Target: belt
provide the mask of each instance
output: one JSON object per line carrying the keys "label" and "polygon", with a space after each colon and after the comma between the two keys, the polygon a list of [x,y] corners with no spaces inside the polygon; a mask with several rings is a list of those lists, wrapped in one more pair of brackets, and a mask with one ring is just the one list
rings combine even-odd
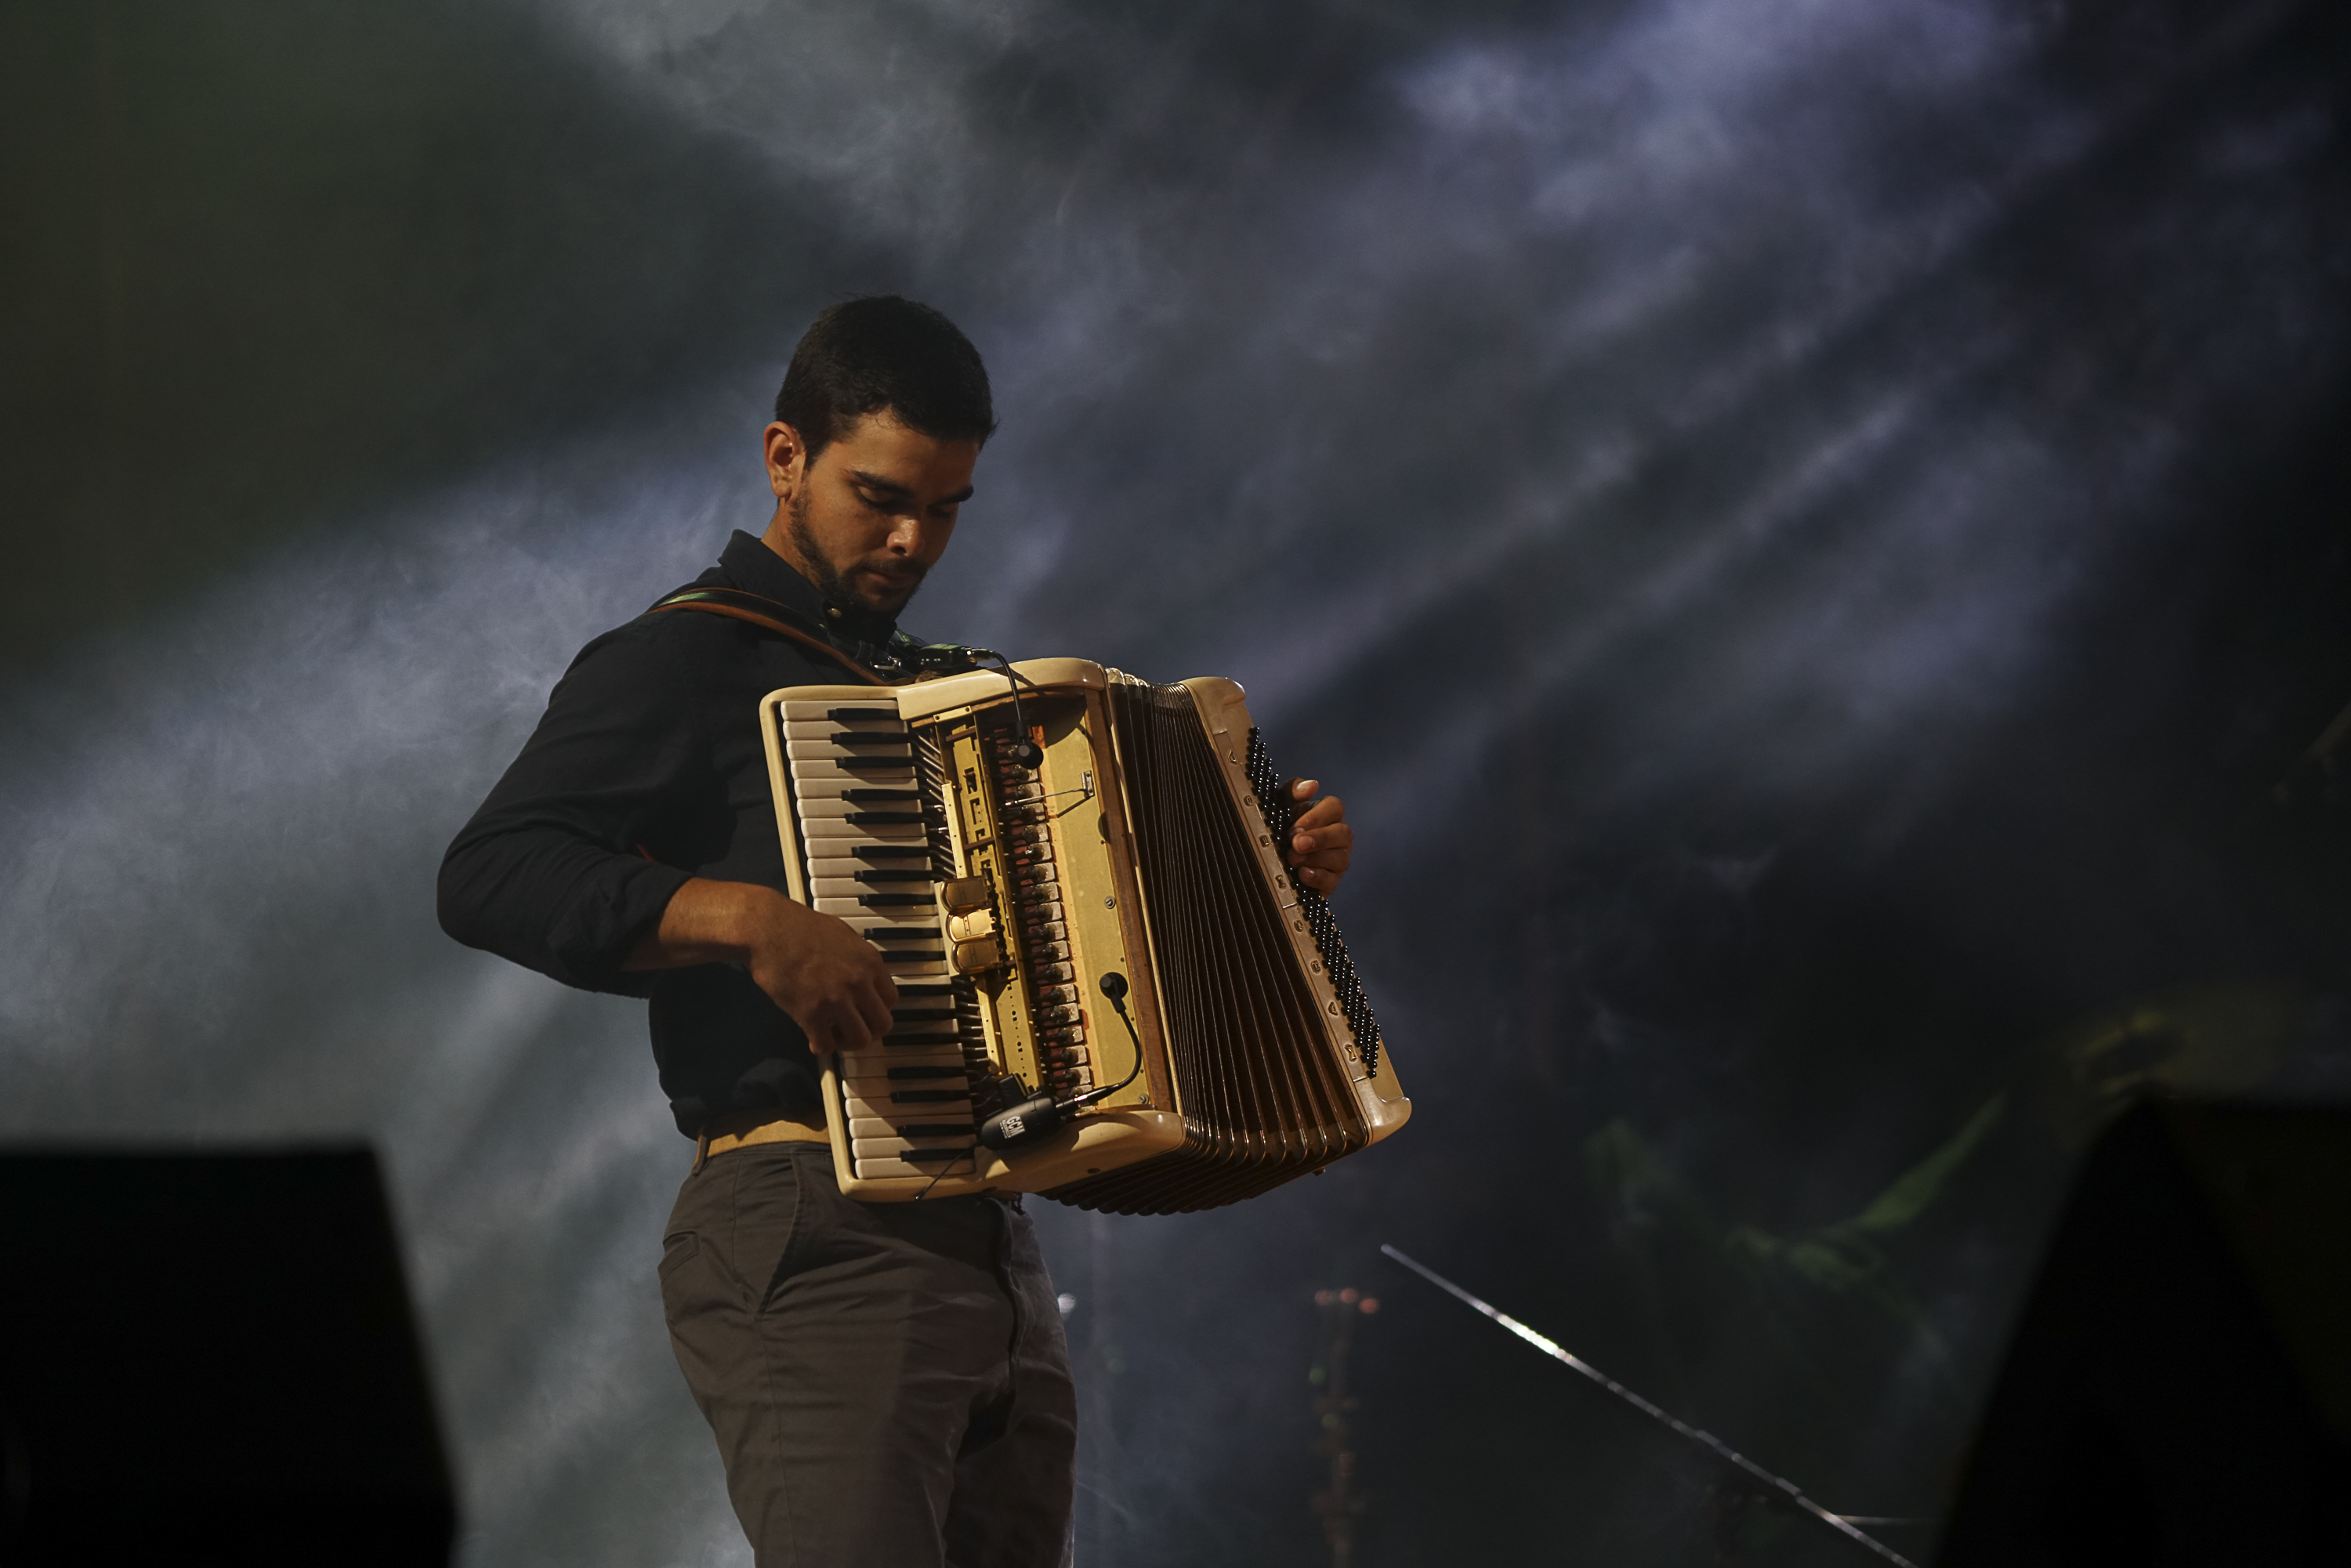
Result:
{"label": "belt", "polygon": [[825,1124],[805,1123],[777,1111],[755,1110],[726,1113],[705,1122],[696,1141],[697,1150],[693,1170],[698,1172],[710,1156],[753,1145],[789,1142],[830,1144],[830,1134]]}

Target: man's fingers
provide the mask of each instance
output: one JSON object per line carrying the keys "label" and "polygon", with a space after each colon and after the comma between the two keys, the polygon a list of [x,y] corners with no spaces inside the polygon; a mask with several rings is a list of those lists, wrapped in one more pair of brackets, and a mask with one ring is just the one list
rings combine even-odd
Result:
{"label": "man's fingers", "polygon": [[1333,796],[1317,800],[1296,819],[1294,826],[1302,829],[1313,829],[1337,822],[1343,819],[1344,807],[1340,798]]}
{"label": "man's fingers", "polygon": [[[1287,858],[1301,884],[1327,894],[1338,885],[1348,868],[1353,839],[1353,828],[1344,821],[1344,803],[1334,795],[1315,801],[1294,821]],[[1312,800],[1319,788],[1319,779],[1292,779],[1290,791],[1294,801]]]}
{"label": "man's fingers", "polygon": [[878,1040],[889,1032],[893,1022],[891,1003],[884,1001],[879,992],[870,989],[861,989],[856,998],[857,1012],[872,1038]]}
{"label": "man's fingers", "polygon": [[813,1009],[805,1025],[813,1049],[828,1052],[857,1049],[863,1044],[862,1027],[852,1009],[839,1005],[822,1005]]}
{"label": "man's fingers", "polygon": [[1352,850],[1353,837],[1351,826],[1342,822],[1312,831],[1293,834],[1290,844],[1291,863],[1300,865],[1324,863],[1316,857],[1336,853],[1343,857]]}

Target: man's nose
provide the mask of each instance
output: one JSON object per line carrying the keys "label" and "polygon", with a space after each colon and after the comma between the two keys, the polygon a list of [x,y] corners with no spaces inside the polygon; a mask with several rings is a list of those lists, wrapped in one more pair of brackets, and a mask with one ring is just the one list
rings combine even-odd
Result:
{"label": "man's nose", "polygon": [[893,520],[893,526],[885,542],[887,548],[897,553],[912,555],[919,552],[923,536],[922,521],[918,516],[900,513]]}

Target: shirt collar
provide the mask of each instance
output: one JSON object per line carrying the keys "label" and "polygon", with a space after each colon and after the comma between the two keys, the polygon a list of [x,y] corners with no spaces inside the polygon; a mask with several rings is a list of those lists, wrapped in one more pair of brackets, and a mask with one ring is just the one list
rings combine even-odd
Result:
{"label": "shirt collar", "polygon": [[829,603],[824,594],[756,536],[736,529],[720,555],[720,565],[734,586],[785,605],[823,629],[847,651],[857,645],[876,650],[886,648],[897,629],[893,618],[858,608]]}

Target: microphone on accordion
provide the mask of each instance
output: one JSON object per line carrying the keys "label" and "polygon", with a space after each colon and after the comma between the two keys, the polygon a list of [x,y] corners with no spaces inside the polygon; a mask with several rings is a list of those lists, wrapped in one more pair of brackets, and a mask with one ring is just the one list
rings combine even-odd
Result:
{"label": "microphone on accordion", "polygon": [[[891,1030],[875,1047],[828,1056],[822,1083],[837,1176],[845,1196],[879,1202],[983,1191],[1029,1192],[1113,1213],[1181,1213],[1240,1201],[1371,1145],[1401,1126],[1411,1112],[1328,904],[1283,863],[1295,810],[1234,682],[1215,677],[1158,686],[1081,660],[1008,661],[959,649],[965,670],[892,686],[800,686],[769,693],[759,707],[790,896],[855,926],[882,951],[900,995]],[[969,669],[975,654],[1002,670]]]}

